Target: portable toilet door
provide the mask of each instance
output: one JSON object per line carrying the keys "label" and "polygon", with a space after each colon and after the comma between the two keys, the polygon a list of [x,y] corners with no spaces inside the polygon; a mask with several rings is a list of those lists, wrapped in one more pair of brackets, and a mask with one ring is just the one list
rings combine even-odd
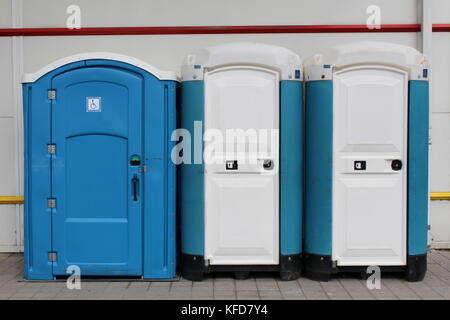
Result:
{"label": "portable toilet door", "polygon": [[394,44],[373,42],[363,42],[336,47],[315,56],[306,62],[306,158],[305,265],[305,274],[314,279],[327,280],[331,273],[342,271],[357,271],[366,276],[368,266],[377,266],[386,271],[405,271],[410,281],[423,279],[426,269],[428,197],[428,87],[429,67],[424,56],[414,49]]}
{"label": "portable toilet door", "polygon": [[25,123],[25,278],[44,280],[79,272],[81,276],[133,276],[147,278],[175,278],[175,167],[170,158],[172,144],[169,140],[170,134],[176,127],[175,108],[176,74],[169,72],[163,72],[137,59],[110,53],[88,53],[73,56],[57,61],[35,73],[25,75],[23,88]]}
{"label": "portable toilet door", "polygon": [[[188,159],[186,151],[180,170],[180,198],[182,245],[182,272],[184,277],[200,281],[205,273],[217,271],[233,271],[237,277],[246,278],[250,271],[279,271],[283,279],[294,279],[299,276],[301,263],[301,228],[303,163],[302,159],[303,141],[302,129],[303,125],[301,63],[297,55],[284,48],[254,43],[231,43],[203,49],[187,56],[182,67],[182,82],[181,127],[192,134],[194,150]],[[204,143],[201,136],[204,129]]]}

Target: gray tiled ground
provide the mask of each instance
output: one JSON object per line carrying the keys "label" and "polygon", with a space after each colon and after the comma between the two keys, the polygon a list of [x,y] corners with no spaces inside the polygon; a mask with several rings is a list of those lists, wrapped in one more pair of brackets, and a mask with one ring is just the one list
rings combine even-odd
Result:
{"label": "gray tiled ground", "polygon": [[429,255],[428,273],[424,281],[416,283],[408,283],[400,275],[396,276],[392,275],[383,278],[381,289],[377,290],[368,290],[365,281],[359,279],[353,275],[341,275],[328,282],[318,282],[303,278],[293,281],[286,282],[280,281],[272,274],[264,274],[245,280],[234,280],[231,274],[222,274],[207,278],[202,282],[193,282],[183,279],[173,282],[162,282],[128,281],[118,282],[114,281],[82,282],[81,290],[68,290],[64,282],[30,282],[22,281],[22,272],[23,256],[19,254],[0,254],[0,299],[194,299],[218,299],[222,300],[253,299],[263,300],[268,299],[304,300],[309,299],[443,299],[450,300],[450,251],[431,251]]}

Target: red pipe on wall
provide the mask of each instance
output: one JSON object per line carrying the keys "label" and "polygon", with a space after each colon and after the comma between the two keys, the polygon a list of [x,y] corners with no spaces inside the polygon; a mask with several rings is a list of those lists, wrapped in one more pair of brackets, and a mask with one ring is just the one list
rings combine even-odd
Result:
{"label": "red pipe on wall", "polygon": [[450,24],[433,24],[432,31],[435,32],[450,32]]}
{"label": "red pipe on wall", "polygon": [[[272,25],[250,26],[179,26],[157,27],[90,27],[79,29],[55,28],[14,28],[0,29],[0,37],[21,36],[69,36],[122,35],[184,35],[207,34],[261,34],[284,33],[358,33],[385,32],[421,32],[421,24],[385,24],[379,29],[368,29],[366,25]],[[433,32],[450,32],[450,24],[433,24]]]}
{"label": "red pipe on wall", "polygon": [[[121,35],[178,35],[211,34],[258,34],[281,33],[349,33],[392,32],[418,32],[422,29],[420,24],[385,24],[379,29],[368,29],[366,25],[272,25],[250,26],[179,26],[157,27],[89,27],[78,29],[56,28],[16,28],[0,29],[0,37],[19,36],[66,36]],[[450,25],[437,25],[437,31],[449,31]]]}

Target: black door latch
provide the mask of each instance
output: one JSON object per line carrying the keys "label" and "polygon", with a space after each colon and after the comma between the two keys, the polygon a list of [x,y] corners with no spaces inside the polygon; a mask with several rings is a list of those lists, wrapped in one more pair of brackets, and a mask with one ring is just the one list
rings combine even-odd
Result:
{"label": "black door latch", "polygon": [[263,164],[263,168],[266,170],[271,170],[273,167],[273,161],[271,160],[264,160]]}
{"label": "black door latch", "polygon": [[392,161],[391,166],[392,170],[397,171],[401,170],[402,168],[402,161],[397,159]]}

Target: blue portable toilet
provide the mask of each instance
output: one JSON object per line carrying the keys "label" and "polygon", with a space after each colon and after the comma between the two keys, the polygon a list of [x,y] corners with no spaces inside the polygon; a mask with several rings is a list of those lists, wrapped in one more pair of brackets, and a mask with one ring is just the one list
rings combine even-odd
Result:
{"label": "blue portable toilet", "polygon": [[206,273],[222,271],[233,272],[237,278],[245,278],[253,271],[278,271],[284,280],[297,279],[301,269],[301,242],[303,190],[303,118],[302,67],[300,58],[288,49],[269,45],[253,43],[229,43],[199,50],[187,56],[182,67],[181,105],[180,109],[181,127],[191,136],[192,152],[184,150],[179,173],[179,203],[181,214],[181,270],[184,278],[201,281]]}
{"label": "blue portable toilet", "polygon": [[419,281],[424,278],[426,270],[428,215],[428,126],[429,68],[426,58],[414,48],[394,44],[377,42],[361,42],[336,47],[315,55],[305,63],[306,83],[306,195],[304,251],[304,269],[306,276],[318,280],[329,280],[330,274],[344,271],[359,272],[367,277],[367,266],[378,266],[380,270],[405,272],[408,281]]}
{"label": "blue portable toilet", "polygon": [[174,73],[161,71],[146,63],[130,57],[111,53],[85,53],[61,59],[32,74],[25,74],[23,84],[25,149],[25,279],[36,280],[54,279],[60,276],[67,276],[79,268],[82,276],[133,276],[141,278],[174,278],[176,274],[175,219],[176,171],[170,156],[173,143],[169,141],[171,133],[176,127],[176,96],[177,78]]}

